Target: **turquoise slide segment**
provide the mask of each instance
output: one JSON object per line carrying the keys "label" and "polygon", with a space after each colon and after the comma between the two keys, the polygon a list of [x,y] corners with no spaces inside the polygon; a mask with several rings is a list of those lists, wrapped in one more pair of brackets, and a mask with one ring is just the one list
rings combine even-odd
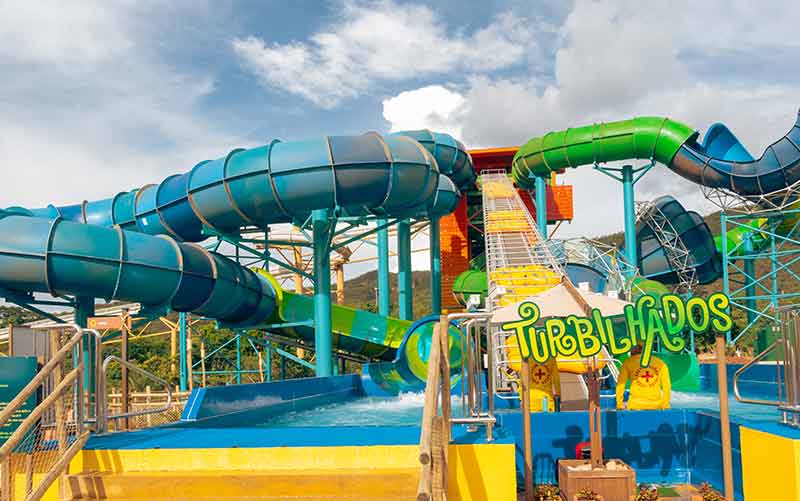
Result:
{"label": "turquoise slide segment", "polygon": [[[222,234],[235,234],[243,227],[263,227],[273,223],[303,222],[315,209],[336,209],[345,215],[371,214],[398,217],[441,215],[451,211],[459,196],[455,180],[461,187],[468,186],[473,179],[471,159],[463,145],[447,135],[421,130],[382,137],[374,132],[359,136],[332,136],[314,140],[283,142],[276,141],[253,149],[236,149],[223,158],[199,163],[188,172],[167,177],[161,183],[149,185],[102,200],[61,207],[49,207],[32,211],[33,215],[64,219],[102,226],[119,225],[122,229],[156,235],[168,235],[180,241],[203,241],[207,236],[204,226]],[[411,137],[419,137],[425,141],[424,145]]]}
{"label": "turquoise slide segment", "polygon": [[276,305],[276,292],[270,283],[251,271],[222,256],[206,250],[196,244],[178,243],[169,238],[128,232],[56,219],[36,218],[0,210],[0,282],[4,288],[17,291],[49,293],[54,296],[68,294],[139,302],[150,307],[182,311],[192,311],[234,325],[252,325],[266,321],[272,314]]}

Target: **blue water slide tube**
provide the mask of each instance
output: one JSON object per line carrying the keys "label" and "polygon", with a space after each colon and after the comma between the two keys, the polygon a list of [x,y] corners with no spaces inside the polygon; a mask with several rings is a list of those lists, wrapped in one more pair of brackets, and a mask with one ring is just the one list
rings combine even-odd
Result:
{"label": "blue water slide tube", "polygon": [[31,217],[10,211],[0,211],[0,285],[13,291],[49,293],[54,296],[75,295],[113,300],[136,301],[153,308],[195,312],[234,325],[252,325],[264,322],[272,315],[276,305],[276,292],[270,283],[253,272],[222,256],[191,243],[179,243],[168,237],[149,235],[55,219]]}
{"label": "blue water slide tube", "polygon": [[332,136],[311,140],[285,142],[273,141],[266,145],[250,149],[236,149],[220,159],[201,162],[187,172],[170,176],[157,184],[151,184],[98,201],[86,201],[68,206],[33,209],[32,215],[63,219],[101,226],[118,226],[125,230],[155,235],[168,235],[180,241],[195,242],[204,240],[208,235],[204,227],[221,234],[235,234],[243,227],[262,227],[275,223],[302,222],[314,209],[334,209],[345,215],[372,214],[397,217],[441,215],[452,211],[459,196],[458,187],[466,187],[474,181],[472,161],[463,145],[448,135],[424,131],[412,131],[382,137],[374,132],[358,136]]}
{"label": "blue water slide tube", "polygon": [[712,127],[707,134],[708,138],[701,143],[697,142],[697,133],[685,142],[678,150],[669,167],[687,179],[707,187],[727,189],[744,196],[753,196],[766,195],[787,188],[800,180],[800,113],[795,124],[783,137],[766,148],[760,158],[754,160],[747,151],[724,126]]}

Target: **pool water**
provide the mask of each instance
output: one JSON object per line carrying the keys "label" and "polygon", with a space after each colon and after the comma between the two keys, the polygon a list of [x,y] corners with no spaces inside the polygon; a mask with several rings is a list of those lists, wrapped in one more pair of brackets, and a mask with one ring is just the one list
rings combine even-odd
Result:
{"label": "pool water", "polygon": [[[742,420],[746,420],[758,422],[776,422],[783,415],[774,407],[739,402],[731,395],[729,395],[729,412],[732,418]],[[706,410],[718,413],[719,409],[719,398],[716,393],[704,392],[693,393],[683,392],[672,392],[671,399],[672,408],[680,408]]]}
{"label": "pool water", "polygon": [[[256,426],[274,428],[284,427],[375,426],[419,426],[422,416],[424,401],[424,393],[403,393],[396,397],[364,397],[298,411],[290,411],[273,417]],[[719,402],[717,393],[700,392],[696,393],[682,392],[673,392],[671,400],[672,409],[693,409],[718,412]],[[781,414],[773,407],[741,403],[731,397],[729,401],[731,417],[745,420],[765,422],[776,422]],[[461,396],[454,395],[451,403],[453,416],[461,416]],[[498,408],[498,413],[507,412]]]}
{"label": "pool water", "polygon": [[[344,426],[418,426],[422,418],[424,402],[424,393],[403,393],[396,397],[365,397],[321,406],[301,411],[291,411],[274,417],[257,426],[264,427]],[[460,405],[460,396],[457,401],[453,398],[454,415],[456,404]]]}

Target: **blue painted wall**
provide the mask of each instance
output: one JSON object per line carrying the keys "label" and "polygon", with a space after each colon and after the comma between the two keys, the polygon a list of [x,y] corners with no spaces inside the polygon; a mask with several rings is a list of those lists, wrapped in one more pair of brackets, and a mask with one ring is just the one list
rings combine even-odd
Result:
{"label": "blue painted wall", "polygon": [[[603,411],[604,457],[621,459],[637,469],[637,482],[656,483],[700,483],[706,480],[717,488],[723,488],[719,421],[717,417],[691,410],[676,409],[661,411]],[[541,413],[532,415],[532,443],[534,459],[535,479],[537,483],[557,481],[557,459],[574,458],[576,444],[589,441],[588,412],[568,412],[563,413]],[[512,411],[499,414],[499,422],[505,431],[515,436],[517,447],[517,466],[520,473],[523,460],[522,420],[521,413]],[[737,499],[741,499],[741,456],[739,448],[739,427],[735,423],[731,428],[734,453],[734,474],[737,480]]]}

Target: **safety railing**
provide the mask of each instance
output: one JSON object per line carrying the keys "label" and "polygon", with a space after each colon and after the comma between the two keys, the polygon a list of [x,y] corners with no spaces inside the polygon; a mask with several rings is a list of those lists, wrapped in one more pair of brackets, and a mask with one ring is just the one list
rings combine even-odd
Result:
{"label": "safety railing", "polygon": [[[800,428],[800,305],[789,305],[784,307],[778,308],[777,315],[780,327],[780,337],[773,343],[734,373],[732,384],[734,396],[739,402],[751,404],[771,406],[776,407],[782,414],[780,423],[796,428]],[[763,362],[771,353],[780,351],[775,357],[777,397],[775,400],[743,397],[739,386],[741,377],[754,366]]]}
{"label": "safety railing", "polygon": [[[456,313],[441,316],[433,331],[429,360],[421,431],[419,460],[422,468],[418,492],[418,501],[445,500],[447,495],[448,449],[451,438],[451,424],[467,425],[469,431],[477,431],[478,426],[485,426],[487,441],[492,441],[495,421],[493,394],[493,378],[487,377],[488,410],[484,413],[482,388],[483,372],[482,345],[491,350],[491,338],[488,327],[490,313]],[[451,324],[455,321],[464,322],[460,331],[462,345],[461,368],[461,416],[453,417],[451,406],[451,373],[449,337]],[[487,357],[489,361],[488,375],[494,370],[491,357]]]}
{"label": "safety railing", "polygon": [[[169,382],[131,363],[113,355],[105,358],[102,364],[101,373],[101,383],[98,388],[103,412],[98,422],[98,432],[104,432],[109,431],[109,423],[114,423],[114,430],[135,429],[176,421],[180,416],[180,409],[173,404],[173,395]],[[108,401],[107,385],[109,368],[112,363],[116,363],[130,371],[141,376],[146,380],[153,381],[163,386],[164,402],[159,405],[147,405],[131,406],[129,401],[130,395],[120,397],[128,399],[120,406],[123,410],[117,413],[111,413]],[[144,421],[137,421],[141,418],[145,418]]]}
{"label": "safety railing", "polygon": [[[10,423],[18,422],[16,428],[0,448],[0,500],[7,501],[14,499],[38,500],[42,498],[56,479],[66,471],[71,460],[82,448],[89,436],[87,424],[93,420],[92,416],[102,415],[99,399],[93,399],[84,387],[84,378],[90,381],[99,381],[97,373],[88,375],[83,354],[91,352],[88,346],[99,341],[100,335],[95,331],[69,325],[76,333],[62,345],[60,332],[50,338],[52,356],[36,375],[0,413],[0,427]],[[41,399],[38,404],[32,404],[31,400]],[[91,364],[98,369],[100,364]]]}
{"label": "safety railing", "polygon": [[421,430],[419,460],[422,466],[417,499],[421,501],[444,501],[447,496],[448,445],[450,440],[450,386],[449,347],[448,336],[449,324],[444,315],[434,328],[428,362],[428,369]]}

